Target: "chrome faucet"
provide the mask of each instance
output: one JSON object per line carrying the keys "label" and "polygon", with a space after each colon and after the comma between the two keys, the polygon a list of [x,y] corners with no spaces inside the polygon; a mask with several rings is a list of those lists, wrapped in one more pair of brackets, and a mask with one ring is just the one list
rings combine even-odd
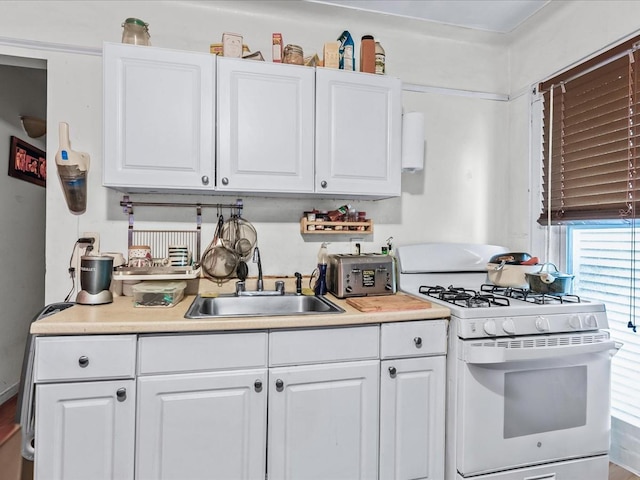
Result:
{"label": "chrome faucet", "polygon": [[275,290],[271,291],[264,291],[264,287],[263,276],[260,253],[258,248],[256,245],[253,255],[253,262],[258,264],[258,278],[256,291],[247,291],[246,286],[244,281],[240,281],[236,282],[236,287],[235,296],[257,296],[280,295],[285,295],[285,286],[284,281],[275,281]]}
{"label": "chrome faucet", "polygon": [[257,286],[256,290],[261,293],[264,289],[262,267],[260,253],[257,245],[254,250],[252,262],[257,263],[258,269],[258,275]]}

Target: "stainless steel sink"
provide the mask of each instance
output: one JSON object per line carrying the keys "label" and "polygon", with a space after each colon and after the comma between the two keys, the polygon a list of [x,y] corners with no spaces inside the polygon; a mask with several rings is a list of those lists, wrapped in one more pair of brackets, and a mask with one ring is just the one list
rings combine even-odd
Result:
{"label": "stainless steel sink", "polygon": [[184,317],[191,319],[221,317],[266,316],[305,315],[344,313],[343,309],[323,297],[291,294],[262,296],[258,295],[250,296],[236,296],[231,294],[214,297],[204,297],[197,295]]}

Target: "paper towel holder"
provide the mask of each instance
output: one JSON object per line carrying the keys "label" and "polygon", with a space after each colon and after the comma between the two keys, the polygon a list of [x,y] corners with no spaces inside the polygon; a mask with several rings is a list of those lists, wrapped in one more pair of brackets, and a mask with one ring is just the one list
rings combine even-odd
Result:
{"label": "paper towel holder", "polygon": [[403,114],[402,125],[402,149],[401,160],[402,172],[412,173],[423,170],[424,166],[425,148],[424,114],[421,112],[408,112]]}

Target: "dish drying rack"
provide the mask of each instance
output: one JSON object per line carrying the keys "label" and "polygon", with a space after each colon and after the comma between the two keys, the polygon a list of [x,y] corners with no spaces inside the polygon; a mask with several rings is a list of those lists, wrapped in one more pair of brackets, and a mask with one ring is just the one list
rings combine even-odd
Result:
{"label": "dish drying rack", "polygon": [[[127,234],[128,248],[134,245],[149,245],[155,257],[159,251],[163,253],[158,258],[154,258],[154,266],[146,267],[134,267],[122,266],[115,269],[112,277],[116,280],[174,280],[199,278],[201,273],[200,261],[201,255],[201,240],[202,208],[215,208],[219,211],[225,209],[230,209],[232,215],[242,216],[243,204],[242,198],[231,204],[212,203],[214,204],[163,202],[145,202],[133,201],[125,194],[119,204],[128,216],[128,229]],[[194,230],[143,230],[134,228],[134,207],[187,207],[196,209],[196,226]],[[181,267],[175,266],[164,266],[160,263],[170,244],[186,244],[192,253],[193,265]]]}

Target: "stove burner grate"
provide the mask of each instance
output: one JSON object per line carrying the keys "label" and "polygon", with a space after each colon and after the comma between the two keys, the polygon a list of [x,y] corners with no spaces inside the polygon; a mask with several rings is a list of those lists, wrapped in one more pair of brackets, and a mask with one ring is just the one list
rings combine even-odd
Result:
{"label": "stove burner grate", "polygon": [[441,286],[420,286],[418,291],[422,294],[445,301],[452,304],[469,308],[484,308],[494,306],[509,306],[509,298],[497,297],[491,293],[481,293],[474,290],[451,286],[446,288]]}
{"label": "stove burner grate", "polygon": [[483,284],[481,287],[481,292],[488,292],[536,304],[581,303],[580,296],[569,294],[558,294],[556,295],[540,293],[536,293],[524,288],[503,287],[490,284]]}

